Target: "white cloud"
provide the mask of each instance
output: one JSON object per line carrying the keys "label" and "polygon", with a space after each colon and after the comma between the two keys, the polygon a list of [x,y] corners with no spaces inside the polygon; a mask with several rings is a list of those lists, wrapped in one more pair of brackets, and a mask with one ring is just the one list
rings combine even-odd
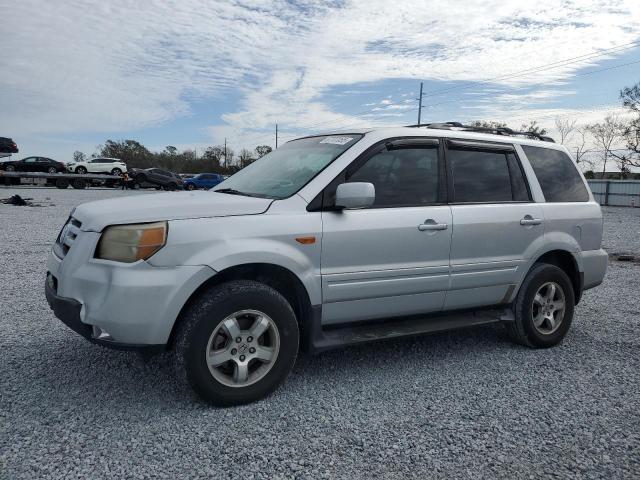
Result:
{"label": "white cloud", "polygon": [[[217,143],[225,136],[239,140],[248,136],[269,136],[275,122],[280,124],[284,132],[361,125],[364,119],[335,111],[322,98],[337,87],[394,79],[478,81],[631,42],[640,37],[640,3],[636,0],[549,1],[541,2],[492,0],[456,2],[436,0],[426,6],[421,2],[388,2],[384,0],[356,0],[319,5],[311,0],[296,3],[279,0],[258,2],[247,0],[228,1],[184,0],[177,2],[128,2],[124,0],[49,2],[22,0],[3,11],[3,24],[16,26],[2,36],[0,87],[0,131],[17,136],[64,133],[122,131],[156,125],[189,114],[192,101],[206,99],[213,103],[232,95],[239,99],[237,110],[225,114],[209,130]],[[566,82],[576,70],[594,63],[588,59],[581,62],[520,77],[506,78],[495,83],[514,87],[533,84]],[[547,99],[563,93],[552,89],[528,95],[532,101]],[[397,103],[385,98],[386,105]]]}

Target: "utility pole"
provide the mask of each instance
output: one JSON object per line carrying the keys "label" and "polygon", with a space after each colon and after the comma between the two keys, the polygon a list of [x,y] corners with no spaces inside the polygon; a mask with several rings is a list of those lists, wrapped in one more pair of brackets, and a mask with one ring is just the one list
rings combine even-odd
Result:
{"label": "utility pole", "polygon": [[418,120],[418,125],[420,125],[421,121],[421,112],[423,105],[422,106],[423,90],[423,82],[421,82],[420,85],[420,93],[419,97]]}
{"label": "utility pole", "polygon": [[225,170],[227,167],[227,140],[225,136],[224,143],[224,162]]}
{"label": "utility pole", "polygon": [[278,125],[276,122],[275,129],[275,147],[277,150],[278,146]]}

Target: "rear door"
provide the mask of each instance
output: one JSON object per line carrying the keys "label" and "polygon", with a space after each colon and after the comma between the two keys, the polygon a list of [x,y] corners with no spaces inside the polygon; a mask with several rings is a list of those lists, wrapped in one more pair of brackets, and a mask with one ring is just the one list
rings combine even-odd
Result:
{"label": "rear door", "polygon": [[[323,230],[321,268],[323,303],[323,324],[347,323],[355,321],[438,311],[442,309],[449,278],[449,254],[451,235],[451,212],[445,198],[444,171],[437,139],[398,139],[382,144],[356,160],[324,190]],[[375,188],[375,204],[369,208],[353,210],[331,211],[337,186],[345,182],[371,182]]]}
{"label": "rear door", "polygon": [[506,303],[514,290],[522,269],[544,237],[543,213],[540,204],[533,202],[523,169],[512,144],[508,144],[448,139],[446,143],[446,158],[449,187],[449,197],[453,220],[450,287],[446,297],[444,309],[448,310]]}

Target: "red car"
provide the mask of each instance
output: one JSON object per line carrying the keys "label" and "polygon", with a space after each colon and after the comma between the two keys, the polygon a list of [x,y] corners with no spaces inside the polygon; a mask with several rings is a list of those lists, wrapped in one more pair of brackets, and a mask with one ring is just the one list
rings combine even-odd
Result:
{"label": "red car", "polygon": [[18,153],[18,148],[16,143],[10,138],[4,137],[0,137],[0,154],[9,154]]}

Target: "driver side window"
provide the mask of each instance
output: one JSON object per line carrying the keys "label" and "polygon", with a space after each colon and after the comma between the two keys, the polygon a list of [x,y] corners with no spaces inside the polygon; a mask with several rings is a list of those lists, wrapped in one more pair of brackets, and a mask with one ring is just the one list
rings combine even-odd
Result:
{"label": "driver side window", "polygon": [[410,147],[386,151],[386,149],[372,156],[355,171],[346,177],[346,182],[365,182],[372,183],[375,188],[375,201],[372,208],[383,207],[418,206],[438,203],[438,147],[426,148]]}

